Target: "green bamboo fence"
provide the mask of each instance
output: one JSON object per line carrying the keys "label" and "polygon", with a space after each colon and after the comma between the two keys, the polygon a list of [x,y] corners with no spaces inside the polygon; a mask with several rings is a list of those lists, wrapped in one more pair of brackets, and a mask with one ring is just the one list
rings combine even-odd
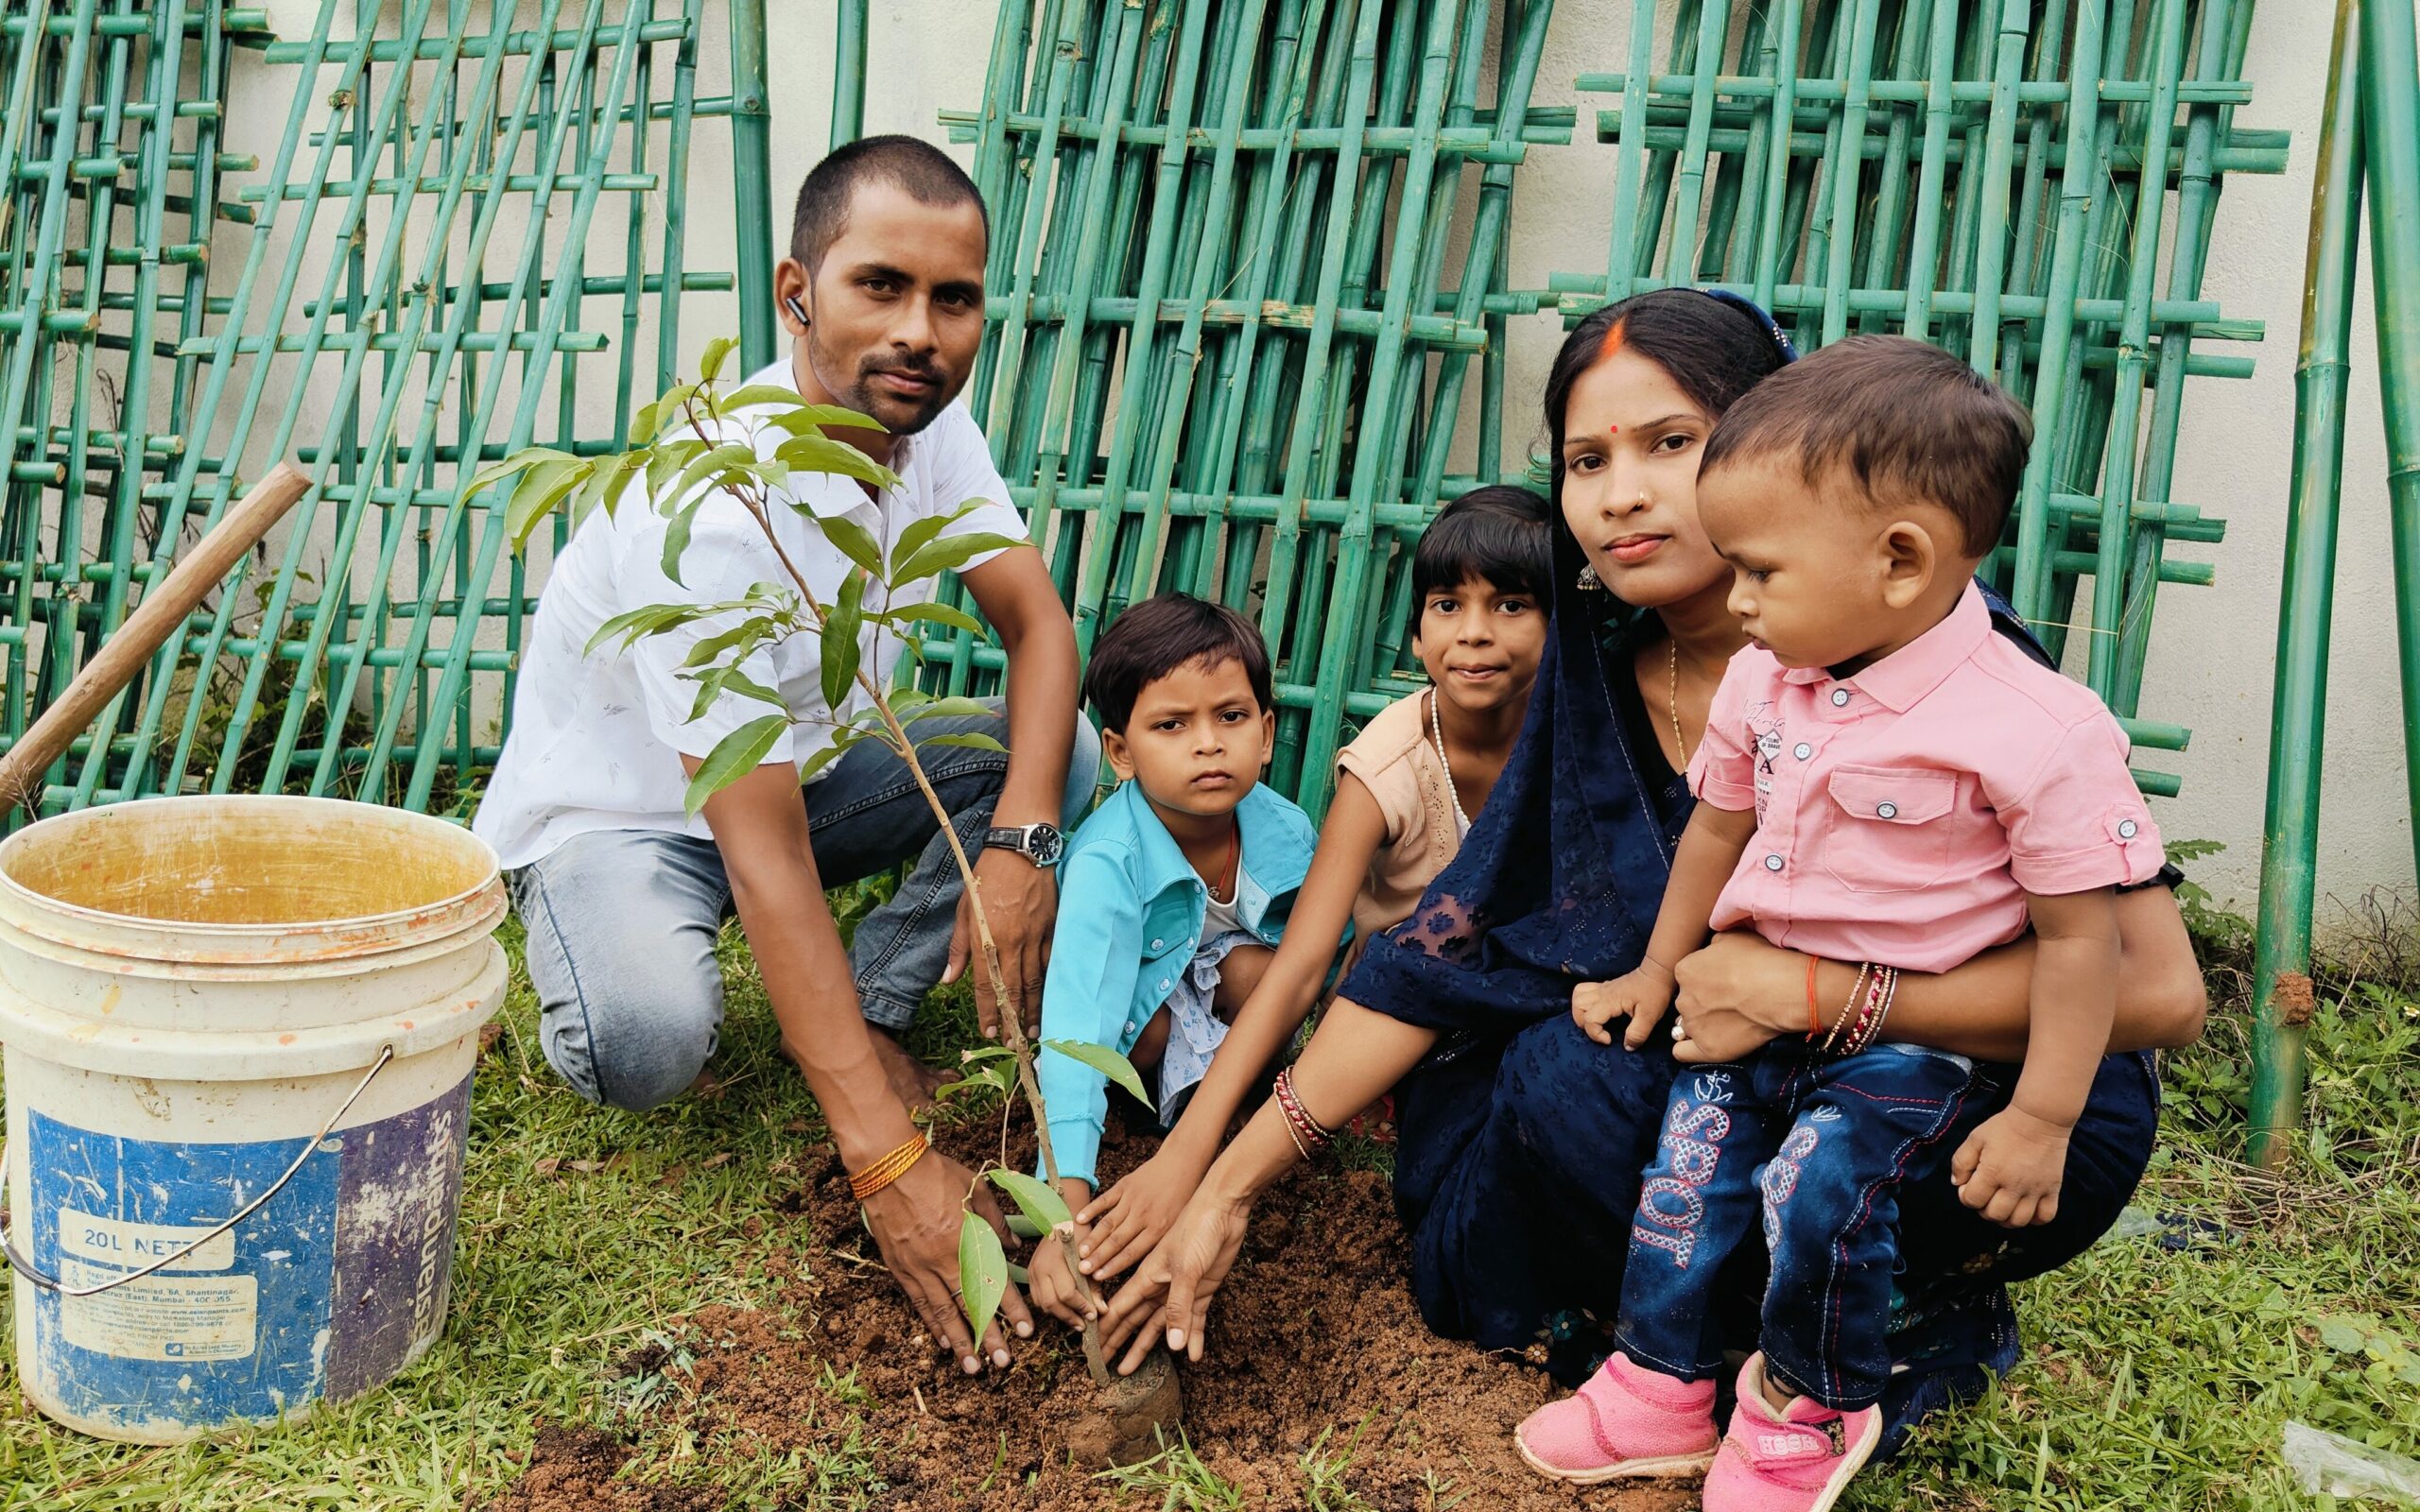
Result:
{"label": "green bamboo fence", "polygon": [[[1171,588],[1210,595],[1255,615],[1276,659],[1281,729],[1275,784],[1318,806],[1346,720],[1365,717],[1409,688],[1407,549],[1442,497],[1502,470],[1504,320],[1538,309],[1540,297],[1507,292],[1502,269],[1513,174],[1529,145],[1567,140],[1570,112],[1529,108],[1550,16],[1548,0],[1002,0],[981,112],[945,114],[957,140],[977,145],[976,172],[993,214],[989,334],[969,398],[1069,602],[1084,646],[1131,601]],[[957,690],[994,685],[998,653],[957,636],[928,641],[928,676]],[[1448,245],[1466,230],[1454,277]]]}
{"label": "green bamboo fence", "polygon": [[[704,0],[532,0],[517,9],[464,0],[326,0],[307,37],[269,38],[259,14],[203,0],[43,0],[10,8],[5,137],[13,214],[0,234],[0,322],[8,325],[7,439],[5,738],[13,739],[116,625],[129,598],[272,458],[295,457],[316,483],[295,516],[50,773],[45,811],[157,792],[258,790],[333,794],[461,815],[496,751],[542,549],[529,568],[505,549],[500,498],[458,498],[461,471],[535,440],[584,451],[609,448],[678,352],[683,292],[734,288],[734,271],[699,269],[684,245],[688,159],[697,122],[731,117],[740,200],[765,210],[762,9],[735,3],[734,94],[700,98],[696,64]],[[272,158],[237,161],[218,149],[232,48],[246,47],[247,115],[285,101]],[[759,349],[770,347],[769,247],[740,249]]]}
{"label": "green bamboo fence", "polygon": [[[1770,6],[1680,0],[1659,47],[1660,7],[1633,10],[1626,72],[1582,75],[1581,89],[1618,97],[1596,116],[1597,138],[1613,146],[1614,210],[1605,267],[1551,278],[1568,320],[1634,291],[1683,283],[1728,286],[1771,307],[1804,349],[1858,333],[1903,332],[1959,352],[2031,405],[2038,434],[2018,510],[1987,570],[2056,651],[2082,637],[2074,661],[2127,724],[2138,750],[2182,751],[2187,730],[2138,716],[2144,663],[2159,586],[2211,581],[2210,564],[2169,556],[2170,545],[2216,543],[2224,523],[2169,491],[2187,376],[2247,376],[2259,322],[2228,318],[2202,294],[2204,264],[2225,174],[2283,170],[2286,134],[2236,129],[2250,0],[1777,0]],[[2174,793],[2175,777],[2137,774],[2148,792]]]}

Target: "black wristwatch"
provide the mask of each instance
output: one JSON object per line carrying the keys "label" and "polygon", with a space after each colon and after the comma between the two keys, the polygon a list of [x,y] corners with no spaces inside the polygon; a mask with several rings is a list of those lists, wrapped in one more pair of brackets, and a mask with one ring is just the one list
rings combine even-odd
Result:
{"label": "black wristwatch", "polygon": [[1004,849],[1017,852],[1038,867],[1046,868],[1056,866],[1063,852],[1064,841],[1062,831],[1056,826],[1046,822],[1018,827],[988,829],[983,839],[983,847]]}

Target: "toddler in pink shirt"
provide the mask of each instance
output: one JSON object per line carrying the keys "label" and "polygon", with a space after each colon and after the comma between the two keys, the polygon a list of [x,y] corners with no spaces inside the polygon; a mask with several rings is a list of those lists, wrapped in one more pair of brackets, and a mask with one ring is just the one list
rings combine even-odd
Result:
{"label": "toddler in pink shirt", "polygon": [[[1671,1006],[1675,965],[1717,930],[1742,926],[1812,956],[1867,962],[1848,1003],[1809,1003],[1808,1034],[1729,1066],[1681,1068],[1634,1221],[1614,1355],[1578,1395],[1535,1413],[1517,1435],[1524,1457],[1549,1475],[1582,1482],[1704,1471],[1707,1512],[1829,1508],[1879,1439],[1900,1184],[1948,1166],[1964,1203],[2013,1228],[2053,1217],[2069,1138],[2110,1036],[2118,954],[2114,889],[2157,873],[2162,845],[2127,768],[2127,739],[2100,699],[1996,634],[1972,574],[1998,537],[2023,475],[2031,424],[2016,403],[1947,352],[1901,337],[1838,342],[1769,378],[1726,413],[1705,447],[1698,495],[1707,536],[1736,573],[1730,602],[1752,640],[1729,663],[1688,773],[1697,799],[1643,963],[1627,976],[1575,991],[1574,1017],[1602,1043],[1618,1016],[1634,1051]],[[1944,971],[2031,928],[2038,939],[2028,1053],[2011,1102],[1949,1154],[1944,1148],[1975,1071],[1963,1057],[1881,1038],[1900,971]],[[1772,1264],[1759,1351],[1740,1373],[1737,1409],[1718,1446],[1712,1413],[1721,1353],[1707,1314],[1715,1273],[1760,1214]]]}

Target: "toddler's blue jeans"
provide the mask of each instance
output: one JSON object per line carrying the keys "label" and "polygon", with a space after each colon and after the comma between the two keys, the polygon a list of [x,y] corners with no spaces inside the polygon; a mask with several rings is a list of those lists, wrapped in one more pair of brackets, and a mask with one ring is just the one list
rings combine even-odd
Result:
{"label": "toddler's blue jeans", "polygon": [[1880,1400],[1892,1367],[1885,1339],[1899,1253],[1900,1184],[1931,1177],[1954,1152],[1946,1138],[1973,1084],[1973,1064],[1962,1057],[1916,1046],[1887,1043],[1839,1060],[1820,1060],[1794,1044],[1770,1047],[1742,1063],[1681,1069],[1672,1084],[1655,1159],[1646,1173],[1627,1261],[1616,1342],[1636,1364],[1685,1381],[1715,1379],[1724,1367],[1712,1307],[1718,1272],[1760,1213],[1772,1268],[1762,1305],[1762,1348],[1777,1383],[1836,1409],[1854,1412]]}

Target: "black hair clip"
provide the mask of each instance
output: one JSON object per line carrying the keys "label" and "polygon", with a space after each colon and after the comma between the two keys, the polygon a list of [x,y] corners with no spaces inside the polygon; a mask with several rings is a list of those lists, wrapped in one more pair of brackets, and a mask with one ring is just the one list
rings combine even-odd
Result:
{"label": "black hair clip", "polygon": [[1785,364],[1796,361],[1799,354],[1793,344],[1771,314],[1753,301],[1733,292],[1721,289],[1702,289],[1703,294],[1737,310],[1754,319],[1772,343]]}

